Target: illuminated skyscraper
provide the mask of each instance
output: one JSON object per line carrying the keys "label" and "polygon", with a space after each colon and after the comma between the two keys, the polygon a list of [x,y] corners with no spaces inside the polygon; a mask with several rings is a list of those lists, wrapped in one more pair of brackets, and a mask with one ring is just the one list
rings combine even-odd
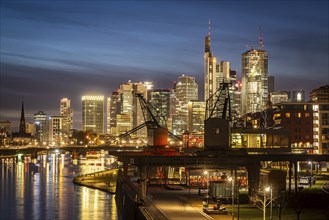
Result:
{"label": "illuminated skyscraper", "polygon": [[292,94],[291,101],[294,102],[304,102],[305,100],[305,91],[303,90],[294,90],[293,92],[292,90]]}
{"label": "illuminated skyscraper", "polygon": [[196,82],[195,83],[195,78],[193,77],[183,75],[181,76],[180,76],[174,90],[175,90],[176,106],[176,110],[174,116],[173,114],[172,130],[174,134],[181,134],[185,131],[188,130],[188,123],[187,125],[188,119],[188,106],[187,106],[190,101],[198,101],[198,86]]}
{"label": "illuminated skyscraper", "polygon": [[83,96],[82,99],[82,125],[83,131],[90,131],[95,132],[98,134],[104,134],[104,96]]}
{"label": "illuminated skyscraper", "polygon": [[210,44],[210,20],[209,23],[209,29],[208,34],[205,38],[205,43],[204,64],[204,98],[205,102],[211,95],[213,95],[220,86],[221,83],[230,81],[230,63],[226,61],[221,61],[218,65],[217,63],[217,59],[213,55],[211,51]]}
{"label": "illuminated skyscraper", "polygon": [[169,117],[170,105],[170,90],[168,89],[155,89],[149,91],[149,99],[150,103],[154,106],[161,115],[165,117],[165,118],[167,121]]}
{"label": "illuminated skyscraper", "polygon": [[196,101],[192,101],[188,103],[188,130],[189,132],[202,133],[204,132],[204,127],[205,109],[205,102]]}
{"label": "illuminated skyscraper", "polygon": [[235,70],[230,70],[230,80],[231,84],[229,88],[230,97],[231,105],[232,106],[231,109],[232,121],[235,122],[240,116],[241,118],[241,85],[240,81],[237,81],[237,74]]}
{"label": "illuminated skyscraper", "polygon": [[64,136],[62,132],[63,128],[63,119],[67,118],[63,116],[52,116],[50,117],[49,118],[49,145],[52,146],[61,146],[64,140]]}
{"label": "illuminated skyscraper", "polygon": [[242,54],[242,92],[241,96],[242,100],[242,114],[259,112],[266,109],[266,105],[268,100],[268,53],[263,50],[251,49]]}
{"label": "illuminated skyscraper", "polygon": [[60,116],[62,116],[62,129],[63,135],[68,135],[70,130],[74,129],[73,128],[73,111],[70,105],[70,101],[68,98],[64,98],[60,100]]}
{"label": "illuminated skyscraper", "polygon": [[34,120],[36,137],[37,137],[42,145],[47,144],[48,140],[48,122],[46,113],[42,111],[38,111],[38,112],[34,114]]}
{"label": "illuminated skyscraper", "polygon": [[210,20],[209,22],[209,29],[208,34],[205,38],[205,43],[204,62],[204,84],[205,82],[204,89],[204,96],[205,102],[216,90],[216,79],[217,81],[216,72],[216,57],[214,57],[211,51],[210,44]]}
{"label": "illuminated skyscraper", "polygon": [[[125,118],[124,122],[126,125],[127,118],[130,118],[131,128],[135,128],[139,125],[144,123],[144,119],[140,104],[138,99],[136,96],[137,93],[142,94],[145,99],[147,100],[148,90],[152,88],[152,86],[153,86],[151,82],[145,82],[133,83],[129,80],[128,83],[120,85],[120,90],[119,90],[121,97],[121,103],[122,107],[121,110],[121,114],[124,114],[129,116],[127,117],[123,117]],[[134,133],[139,137],[146,136],[146,128],[141,129]]]}
{"label": "illuminated skyscraper", "polygon": [[117,134],[117,115],[121,114],[122,105],[121,102],[121,96],[119,92],[117,91],[113,91],[111,95],[109,106],[107,106],[109,112],[107,113],[109,114],[108,117],[109,118],[108,123],[108,133],[115,135]]}

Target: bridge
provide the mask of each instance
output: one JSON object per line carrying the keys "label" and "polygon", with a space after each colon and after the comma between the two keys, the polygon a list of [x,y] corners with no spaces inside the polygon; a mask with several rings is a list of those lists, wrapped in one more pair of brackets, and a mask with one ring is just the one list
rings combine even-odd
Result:
{"label": "bridge", "polygon": [[46,147],[42,146],[32,147],[20,147],[12,148],[0,149],[0,158],[13,157],[15,157],[19,155],[31,155],[35,156],[39,153],[59,152],[70,152],[73,154],[84,154],[89,151],[95,151],[104,150],[110,152],[108,153],[115,156],[117,155],[128,152],[141,152],[143,151],[143,147],[130,146],[123,146],[101,145],[90,146],[74,145],[68,145],[70,146],[56,147]]}

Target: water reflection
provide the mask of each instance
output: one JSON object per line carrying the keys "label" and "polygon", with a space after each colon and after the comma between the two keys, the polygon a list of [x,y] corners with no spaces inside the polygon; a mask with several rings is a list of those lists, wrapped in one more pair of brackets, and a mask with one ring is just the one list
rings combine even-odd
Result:
{"label": "water reflection", "polygon": [[105,192],[80,186],[74,185],[72,181],[74,176],[78,174],[96,171],[104,168],[85,165],[81,166],[73,164],[69,155],[56,154],[49,156],[41,156],[38,163],[27,158],[21,162],[15,163],[14,160],[4,159],[0,159],[0,219],[103,219],[118,219],[114,196]]}

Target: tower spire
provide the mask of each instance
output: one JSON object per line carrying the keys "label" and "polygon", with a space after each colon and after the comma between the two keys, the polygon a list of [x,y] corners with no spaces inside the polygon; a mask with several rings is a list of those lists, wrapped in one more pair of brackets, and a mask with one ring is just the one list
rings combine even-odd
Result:
{"label": "tower spire", "polygon": [[210,38],[211,24],[211,22],[209,18],[208,25],[208,36],[210,40]]}
{"label": "tower spire", "polygon": [[210,26],[211,22],[210,24],[210,20],[209,18],[208,25],[208,34],[205,38],[205,53],[209,53],[211,52],[210,47],[210,32],[211,28]]}
{"label": "tower spire", "polygon": [[262,37],[261,26],[259,26],[259,43],[260,49],[263,49],[263,44]]}
{"label": "tower spire", "polygon": [[24,101],[22,101],[21,114],[20,122],[19,133],[21,134],[26,133],[26,125],[25,121],[24,106]]}

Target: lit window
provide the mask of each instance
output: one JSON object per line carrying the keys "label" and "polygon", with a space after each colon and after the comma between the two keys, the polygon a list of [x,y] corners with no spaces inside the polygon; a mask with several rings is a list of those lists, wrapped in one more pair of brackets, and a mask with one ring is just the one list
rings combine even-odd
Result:
{"label": "lit window", "polygon": [[310,117],[310,113],[305,113],[305,117]]}
{"label": "lit window", "polygon": [[286,113],[286,118],[290,118],[290,113]]}
{"label": "lit window", "polygon": [[298,113],[298,118],[301,118],[301,113]]}

